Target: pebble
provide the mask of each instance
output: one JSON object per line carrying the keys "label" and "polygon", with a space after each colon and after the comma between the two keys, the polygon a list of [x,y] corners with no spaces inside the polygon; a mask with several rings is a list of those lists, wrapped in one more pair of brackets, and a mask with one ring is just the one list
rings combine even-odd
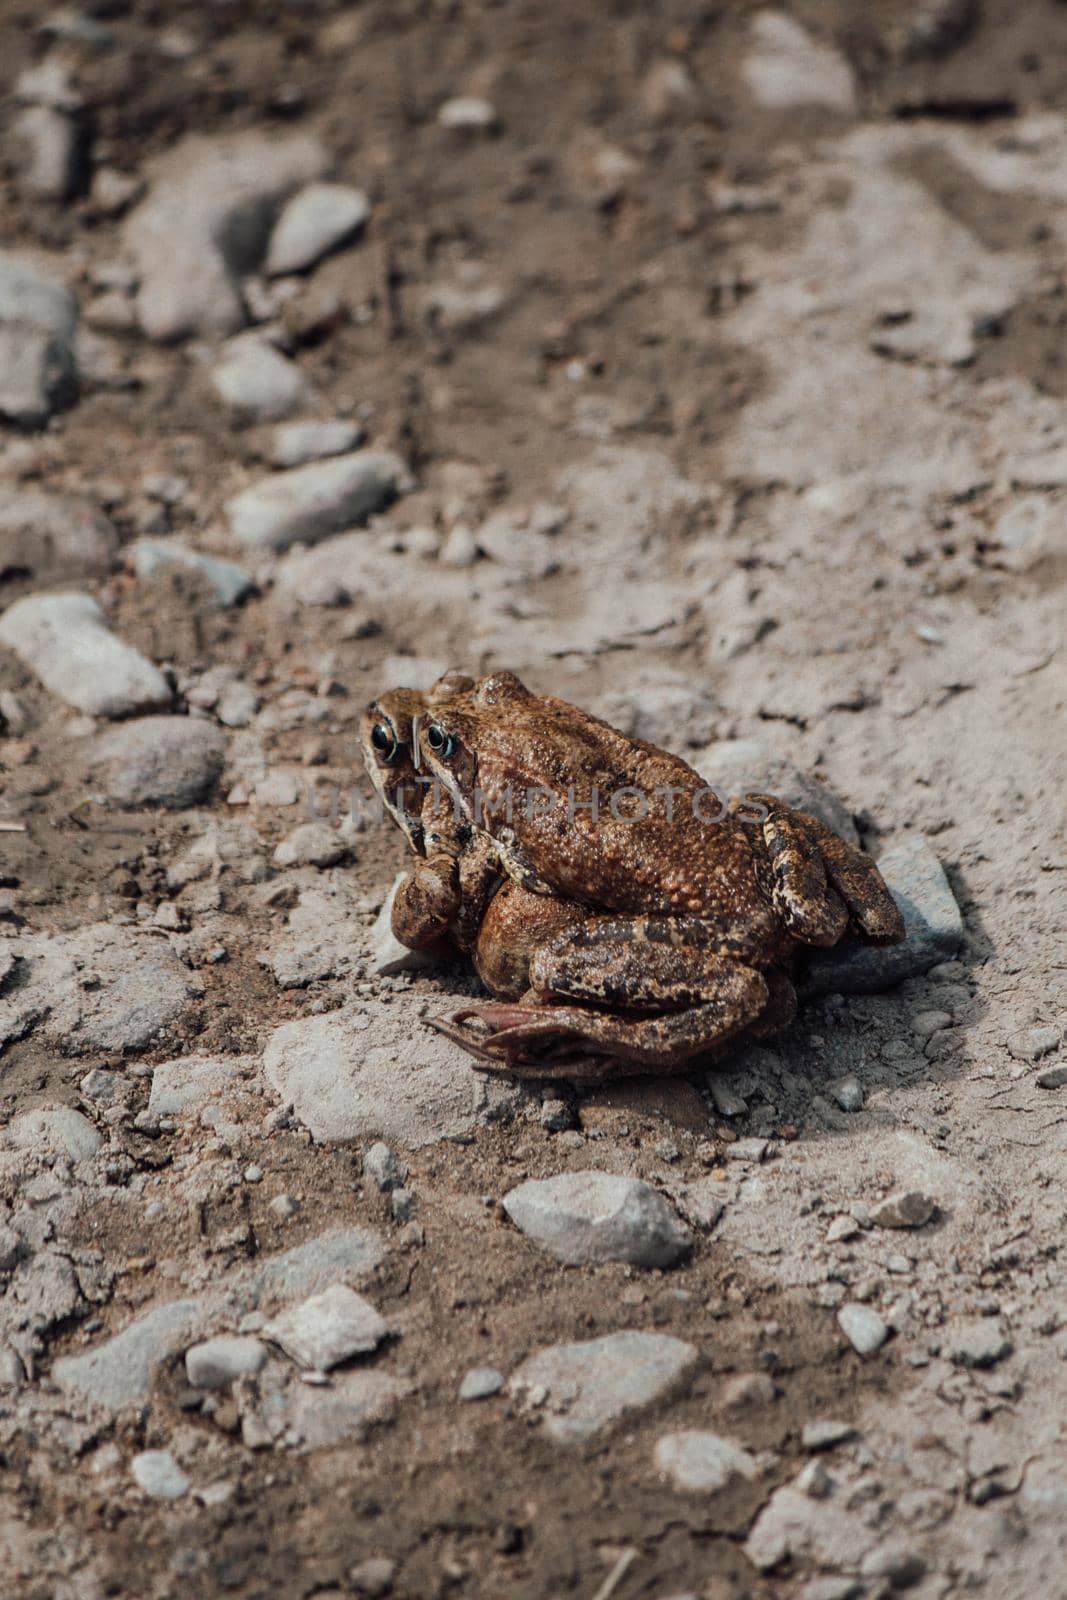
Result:
{"label": "pebble", "polygon": [[469,1370],[463,1378],[458,1391],[458,1398],[465,1402],[486,1399],[500,1392],[504,1385],[504,1375],[493,1367],[478,1367]]}
{"label": "pebble", "polygon": [[559,1133],[575,1127],[575,1110],[572,1104],[565,1100],[552,1097],[544,1100],[541,1106],[539,1116],[540,1125],[548,1132]]}
{"label": "pebble", "polygon": [[0,1352],[0,1389],[16,1389],[22,1386],[25,1379],[25,1370],[22,1362],[17,1352],[12,1347],[1,1347]]}
{"label": "pebble", "polygon": [[692,1251],[692,1237],[666,1199],[648,1184],[633,1178],[589,1170],[525,1182],[504,1196],[503,1207],[517,1227],[558,1260],[570,1264],[590,1265],[610,1261],[622,1261],[645,1268],[669,1266]]}
{"label": "pebble", "polygon": [[1039,1086],[1047,1090],[1052,1090],[1060,1088],[1067,1084],[1067,1066],[1061,1066],[1044,1072],[1038,1075],[1036,1081]]}
{"label": "pebble", "polygon": [[308,389],[298,367],[278,350],[253,335],[244,335],[223,347],[220,359],[212,369],[211,381],[216,393],[235,414],[250,421],[273,421],[285,417],[305,403],[308,398]]}
{"label": "pebble", "polygon": [[438,124],[445,129],[477,133],[491,133],[497,128],[497,115],[491,103],[484,99],[473,96],[461,96],[446,100],[440,107],[437,114]]}
{"label": "pebble", "polygon": [[142,1451],[133,1457],[131,1464],[131,1474],[141,1490],[151,1498],[159,1500],[176,1500],[181,1498],[189,1491],[190,1482],[169,1451],[160,1449]]}
{"label": "pebble", "polygon": [[826,1499],[832,1492],[834,1487],[834,1480],[819,1460],[813,1460],[801,1469],[794,1480],[794,1487],[811,1499],[820,1500]]}
{"label": "pebble", "polygon": [[391,1592],[397,1568],[396,1562],[384,1557],[370,1557],[349,1569],[348,1578],[357,1595],[368,1597],[368,1600],[379,1600]]}
{"label": "pebble", "polygon": [[287,1194],[281,1194],[273,1198],[269,1203],[269,1209],[283,1221],[288,1221],[298,1213],[300,1208],[299,1203],[295,1198]]}
{"label": "pebble", "polygon": [[33,105],[23,110],[12,121],[10,131],[12,140],[18,151],[17,183],[22,192],[31,197],[61,201],[69,198],[79,185],[83,168],[84,142],[77,122],[62,112],[45,105]]}
{"label": "pebble", "polygon": [[840,1109],[849,1113],[857,1112],[863,1108],[865,1101],[864,1090],[858,1079],[851,1074],[830,1085],[830,1092]]}
{"label": "pebble", "polygon": [[937,1209],[936,1204],[927,1194],[916,1190],[893,1193],[871,1208],[870,1221],[873,1226],[894,1229],[920,1228],[930,1221]]}
{"label": "pebble", "polygon": [[373,1351],[389,1331],[387,1323],[368,1301],[344,1284],[336,1283],[266,1323],[262,1331],[264,1337],[279,1345],[300,1366],[315,1371],[325,1371],[354,1355]]}
{"label": "pebble", "polygon": [[707,1081],[714,1105],[720,1115],[732,1117],[747,1115],[748,1107],[743,1097],[719,1079],[715,1073],[709,1073]]}
{"label": "pebble", "polygon": [[11,1147],[32,1152],[38,1156],[52,1158],[64,1156],[75,1163],[92,1159],[104,1143],[101,1135],[88,1119],[71,1107],[58,1106],[38,1108],[23,1113],[12,1120],[6,1128],[5,1139]]}
{"label": "pebble", "polygon": [[817,105],[845,116],[856,110],[856,92],[851,70],[845,59],[833,48],[817,41],[794,19],[780,12],[765,10],[756,14],[751,23],[754,47],[741,63],[742,74],[756,103],[769,110],[782,111],[800,106]]}
{"label": "pebble", "polygon": [[752,1372],[737,1374],[724,1383],[720,1396],[720,1403],[724,1409],[735,1412],[756,1409],[774,1401],[776,1396],[776,1390],[772,1379],[765,1373]]}
{"label": "pebble", "polygon": [[153,1070],[147,1110],[151,1118],[156,1121],[165,1117],[185,1117],[236,1088],[242,1082],[245,1057],[215,1057],[192,1054],[159,1063]]}
{"label": "pebble", "polygon": [[948,1331],[943,1341],[943,1354],[956,1365],[968,1368],[983,1368],[992,1366],[1011,1353],[1012,1343],[999,1319],[994,1316],[961,1321]]}
{"label": "pebble", "polygon": [[221,1335],[191,1346],[186,1353],[185,1361],[186,1374],[191,1387],[214,1390],[227,1387],[238,1378],[259,1372],[266,1363],[268,1353],[265,1345],[255,1337],[238,1335]]}
{"label": "pebble", "polygon": [[863,1559],[860,1570],[864,1578],[887,1581],[892,1590],[902,1590],[912,1587],[925,1575],[927,1568],[926,1562],[921,1554],[908,1545],[898,1540],[888,1540],[869,1551]]}
{"label": "pebble", "polygon": [[955,956],[963,937],[962,918],[945,874],[930,845],[920,834],[909,837],[879,858],[879,867],[903,915],[907,934],[901,945],[881,947],[862,946],[847,938],[832,949],[813,952],[804,992],[852,994],[882,992]]}
{"label": "pebble", "polygon": [[411,1221],[416,1209],[416,1198],[413,1191],[404,1187],[400,1187],[393,1190],[390,1197],[390,1210],[394,1222],[401,1224]]}
{"label": "pebble", "polygon": [[370,202],[363,192],[343,184],[320,182],[304,187],[284,206],[271,234],[266,261],[267,275],[274,276],[305,271],[331,251],[354,236],[364,225],[370,213]]}
{"label": "pebble", "polygon": [[206,799],[215,788],[222,773],[227,747],[227,736],[215,724],[200,717],[159,716],[141,718],[121,724],[94,741],[86,757],[86,764],[112,800],[126,807],[154,805],[177,809],[192,806]]}
{"label": "pebble", "polygon": [[232,536],[238,544],[259,551],[281,551],[298,542],[310,545],[361,522],[393,500],[407,482],[407,471],[401,459],[393,453],[364,450],[293,468],[258,481],[226,502],[226,512]]}
{"label": "pebble", "polygon": [[1020,1059],[1036,1061],[1058,1049],[1061,1042],[1061,1034],[1059,1029],[1053,1026],[1041,1026],[1029,1030],[1020,1041],[1013,1041],[1009,1046],[1012,1054]]}
{"label": "pebble", "polygon": [[136,304],[141,327],[149,338],[164,342],[192,336],[212,337],[234,333],[246,318],[238,281],[254,267],[265,216],[297,187],[318,177],[328,164],[329,154],[317,140],[304,134],[272,139],[250,132],[218,136],[191,134],[144,164],[150,186],[147,197],[123,222],[123,241],[136,264],[140,283]]}
{"label": "pebble", "polygon": [[848,1302],[841,1306],[837,1314],[838,1325],[853,1347],[861,1356],[871,1355],[879,1350],[889,1337],[889,1328],[883,1319],[870,1307],[858,1302]]}
{"label": "pebble", "polygon": [[860,1230],[858,1225],[853,1217],[843,1214],[834,1218],[829,1227],[826,1234],[826,1242],[831,1243],[843,1242],[856,1237]]}
{"label": "pebble", "polygon": [[318,460],[351,452],[361,441],[364,431],[356,424],[343,419],[321,421],[297,421],[279,424],[272,432],[267,456],[274,466],[280,468],[294,468]]}
{"label": "pebble", "polygon": [[286,867],[311,865],[321,869],[336,865],[350,854],[350,844],[336,828],[327,823],[318,821],[301,824],[281,841],[274,852],[273,860],[277,866]]}
{"label": "pebble", "polygon": [[382,1371],[355,1370],[336,1376],[328,1387],[311,1387],[299,1383],[291,1395],[285,1418],[290,1433],[308,1449],[330,1448],[349,1439],[359,1439],[365,1436],[369,1424],[389,1416],[394,1410],[399,1399],[409,1391],[410,1385]]}
{"label": "pebble", "polygon": [[216,605],[224,609],[234,606],[254,591],[256,583],[248,573],[233,563],[197,550],[177,539],[145,539],[135,541],[127,553],[137,577],[150,578],[169,570],[187,570],[200,574],[210,586]]}
{"label": "pebble", "polygon": [[737,1477],[751,1480],[757,1473],[757,1462],[749,1452],[734,1442],[710,1432],[686,1430],[664,1435],[656,1443],[654,1457],[657,1470],[671,1481],[676,1489],[712,1493],[722,1489]]}
{"label": "pebble", "polygon": [[71,593],[45,596],[29,596],[9,607],[0,619],[0,642],[14,651],[45,687],[69,705],[94,716],[116,717],[169,704],[172,696],[168,682],[153,664],[107,629],[100,606],[88,595]]}
{"label": "pebble", "polygon": [[0,324],[0,416],[22,427],[41,427],[55,411],[73,402],[78,391],[78,376],[72,348],[56,335],[25,327]]}
{"label": "pebble", "polygon": [[534,1354],[520,1366],[509,1381],[509,1391],[545,1408],[544,1428],[559,1443],[581,1442],[597,1435],[629,1411],[651,1404],[680,1387],[699,1365],[699,1353],[693,1345],[667,1335],[625,1330],[583,1342],[553,1346]]}
{"label": "pebble", "polygon": [[762,1138],[751,1137],[736,1140],[728,1145],[725,1151],[726,1159],[759,1164],[765,1160],[769,1147],[769,1140]]}
{"label": "pebble", "polygon": [[119,547],[118,534],[108,518],[85,499],[35,490],[15,490],[6,487],[0,506],[0,546],[6,566],[50,582],[66,577],[101,574],[108,569]]}
{"label": "pebble", "polygon": [[402,1186],[407,1176],[407,1167],[384,1141],[376,1141],[368,1147],[363,1156],[362,1170],[365,1177],[369,1178],[380,1192],[388,1193]]}
{"label": "pebble", "polygon": [[912,1028],[914,1033],[920,1037],[928,1037],[941,1030],[952,1026],[953,1020],[951,1013],[939,1010],[927,1010],[914,1014],[912,1021]]}

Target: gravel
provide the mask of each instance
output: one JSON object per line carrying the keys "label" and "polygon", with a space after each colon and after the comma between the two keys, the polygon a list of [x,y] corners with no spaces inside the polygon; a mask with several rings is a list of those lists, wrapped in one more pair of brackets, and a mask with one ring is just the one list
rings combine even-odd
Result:
{"label": "gravel", "polygon": [[255,581],[245,570],[231,562],[195,549],[178,538],[158,539],[145,538],[135,542],[126,553],[138,577],[148,579],[169,571],[184,570],[199,574],[210,586],[216,605],[223,610],[236,605],[254,591]]}
{"label": "gravel", "polygon": [[265,1345],[255,1337],[237,1335],[220,1335],[192,1346],[186,1352],[185,1365],[188,1381],[194,1388],[213,1389],[226,1388],[238,1378],[259,1372],[266,1363],[268,1353]]}
{"label": "gravel", "polygon": [[523,1183],[504,1196],[503,1207],[516,1226],[559,1261],[574,1265],[588,1265],[617,1260],[645,1268],[670,1266],[690,1252],[694,1241],[675,1211],[659,1192],[638,1179],[586,1170]]}
{"label": "gravel", "polygon": [[262,1329],[263,1337],[277,1344],[302,1367],[316,1371],[326,1371],[353,1356],[373,1351],[389,1331],[387,1324],[371,1304],[345,1284],[337,1283],[266,1323]]}
{"label": "gravel", "polygon": [[528,1358],[512,1376],[508,1389],[515,1395],[545,1405],[544,1428],[559,1443],[578,1443],[596,1436],[630,1411],[646,1406],[680,1388],[696,1369],[700,1358],[694,1346],[672,1336],[625,1330],[583,1342],[549,1347]]}
{"label": "gravel", "polygon": [[362,429],[355,423],[342,419],[318,421],[296,421],[280,424],[272,431],[268,452],[271,463],[278,468],[295,468],[314,461],[351,452],[362,441]]}
{"label": "gravel", "polygon": [[884,1320],[870,1307],[858,1302],[848,1302],[840,1307],[837,1316],[839,1326],[855,1350],[863,1357],[876,1353],[888,1339],[890,1330]]}
{"label": "gravel", "polygon": [[311,866],[326,868],[342,862],[350,852],[350,844],[336,828],[324,822],[308,822],[297,827],[280,842],[274,853],[274,862],[278,867]]}
{"label": "gravel", "polygon": [[372,1181],[379,1192],[387,1193],[402,1186],[407,1176],[407,1167],[387,1144],[381,1141],[376,1141],[364,1152],[362,1167],[364,1176]]}
{"label": "gravel", "polygon": [[656,1468],[676,1489],[706,1493],[713,1493],[724,1488],[735,1478],[753,1479],[757,1472],[757,1462],[749,1452],[734,1442],[710,1432],[686,1430],[664,1435],[656,1442],[654,1457]]}
{"label": "gravel", "polygon": [[240,546],[259,551],[281,551],[298,542],[310,545],[361,522],[390,502],[407,482],[407,471],[401,459],[392,453],[365,450],[302,466],[260,480],[228,501],[225,509],[233,538]]}
{"label": "gravel", "polygon": [[865,1102],[864,1088],[855,1076],[849,1075],[830,1085],[830,1091],[839,1108],[848,1113],[854,1113],[862,1110]]}
{"label": "gravel", "polygon": [[227,735],[213,723],[198,717],[145,717],[118,726],[94,741],[86,757],[87,768],[112,800],[128,808],[153,805],[179,809],[194,805],[210,797],[222,773],[227,747]]}
{"label": "gravel", "polygon": [[934,1215],[937,1209],[935,1201],[925,1193],[917,1190],[907,1190],[890,1195],[870,1209],[870,1221],[873,1226],[894,1229],[913,1229],[923,1227]]}
{"label": "gravel", "polygon": [[30,596],[13,604],[0,618],[0,643],[13,650],[44,686],[70,706],[94,716],[119,717],[168,705],[173,695],[170,686],[155,666],[108,630],[100,606],[89,595],[70,593],[45,596]]}
{"label": "gravel", "polygon": [[967,1368],[985,1368],[993,1366],[1012,1352],[1012,1343],[999,1319],[994,1316],[960,1321],[947,1332],[942,1344],[943,1354],[956,1365]]}
{"label": "gravel", "polygon": [[458,1389],[458,1398],[465,1402],[478,1401],[494,1396],[503,1389],[505,1381],[504,1375],[493,1367],[478,1367],[470,1369],[464,1376]]}
{"label": "gravel", "polygon": [[131,1464],[131,1473],[139,1488],[152,1499],[171,1501],[184,1497],[190,1488],[190,1482],[168,1450],[154,1449],[141,1452],[133,1457]]}
{"label": "gravel", "polygon": [[272,231],[266,258],[266,272],[272,276],[305,271],[327,254],[354,236],[364,225],[370,213],[370,202],[363,192],[343,184],[319,182],[302,189],[284,207]]}
{"label": "gravel", "polygon": [[217,395],[240,418],[251,421],[273,421],[287,416],[307,402],[308,389],[298,367],[278,350],[254,335],[246,334],[223,347],[219,360],[212,370],[211,381]]}

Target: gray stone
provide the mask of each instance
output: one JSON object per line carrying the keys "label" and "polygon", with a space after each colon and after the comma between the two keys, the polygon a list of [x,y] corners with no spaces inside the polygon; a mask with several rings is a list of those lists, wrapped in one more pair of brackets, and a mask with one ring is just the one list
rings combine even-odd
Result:
{"label": "gray stone", "polygon": [[764,1138],[752,1137],[737,1140],[727,1145],[725,1152],[727,1159],[741,1162],[762,1163],[766,1157],[770,1141]]}
{"label": "gray stone", "polygon": [[22,192],[30,197],[57,200],[66,200],[78,188],[83,166],[83,142],[77,122],[62,112],[45,105],[33,105],[20,112],[11,124],[11,137],[18,151],[17,183]]}
{"label": "gray stone", "polygon": [[1061,1042],[1061,1034],[1059,1028],[1052,1026],[1030,1028],[1019,1043],[1010,1045],[1012,1053],[1022,1059],[1036,1061],[1058,1049]]}
{"label": "gray stone", "polygon": [[870,1307],[859,1302],[848,1302],[840,1307],[837,1314],[838,1325],[859,1355],[864,1356],[873,1354],[879,1350],[889,1337],[889,1328],[883,1319]]}
{"label": "gray stone", "polygon": [[336,1376],[329,1389],[297,1385],[291,1393],[286,1414],[286,1422],[290,1433],[300,1438],[307,1449],[330,1448],[349,1440],[362,1438],[371,1424],[383,1420],[393,1413],[399,1400],[409,1392],[411,1385],[382,1371],[357,1371]]}
{"label": "gray stone", "polygon": [[656,1468],[679,1490],[713,1493],[724,1488],[737,1477],[751,1480],[757,1473],[757,1462],[749,1452],[733,1442],[710,1432],[685,1430],[664,1435],[657,1441],[654,1454]]}
{"label": "gray stone", "polygon": [[830,1091],[839,1108],[848,1113],[854,1113],[863,1109],[865,1098],[863,1086],[854,1075],[848,1075],[830,1084]]}
{"label": "gray stone", "polygon": [[832,1568],[857,1568],[870,1544],[870,1533],[862,1519],[838,1506],[833,1499],[818,1501],[791,1484],[777,1490],[758,1517],[743,1548],[747,1557],[760,1572],[768,1572],[790,1557],[795,1559],[808,1558],[817,1565]]}
{"label": "gray stone", "polygon": [[692,760],[698,774],[719,794],[728,799],[761,792],[775,795],[794,808],[815,815],[841,837],[858,845],[858,835],[847,805],[828,786],[806,773],[787,758],[757,739],[738,739],[713,742]]}
{"label": "gray stone", "polygon": [[149,338],[166,342],[191,335],[214,336],[232,333],[246,321],[237,279],[254,271],[261,262],[276,211],[288,194],[324,171],[329,155],[316,140],[303,134],[273,140],[252,132],[214,137],[194,133],[147,163],[150,191],[145,201],[125,220],[123,238],[139,270],[138,316]]}
{"label": "gray stone", "polygon": [[241,417],[253,421],[272,421],[285,417],[306,402],[308,390],[298,367],[279,351],[256,336],[245,335],[223,348],[218,362],[213,369],[211,379],[215,391],[227,406]]}
{"label": "gray stone", "polygon": [[150,1498],[167,1501],[180,1499],[188,1492],[190,1485],[189,1480],[180,1468],[171,1453],[166,1450],[155,1449],[143,1451],[134,1456],[131,1462],[131,1472],[137,1484]]}
{"label": "gray stone", "polygon": [[87,766],[113,800],[126,807],[157,805],[178,809],[194,805],[210,796],[222,773],[228,737],[213,723],[198,717],[146,717],[117,726],[95,741],[87,757]]}
{"label": "gray stone", "polygon": [[230,1272],[223,1287],[195,1297],[167,1303],[141,1315],[120,1332],[88,1352],[60,1359],[53,1364],[51,1376],[61,1389],[78,1394],[113,1413],[148,1400],[155,1371],[167,1359],[185,1350],[213,1319],[222,1315],[229,1300],[241,1302],[243,1309],[254,1309],[263,1302],[314,1293],[339,1277],[367,1277],[383,1258],[380,1238],[370,1230],[354,1227],[330,1232],[287,1251]]}
{"label": "gray stone", "polygon": [[14,324],[54,335],[65,343],[69,342],[75,330],[78,314],[77,300],[71,291],[42,271],[36,264],[12,252],[0,252],[0,324]]}
{"label": "gray stone", "polygon": [[336,828],[325,822],[318,821],[301,824],[281,841],[274,852],[274,861],[277,866],[284,867],[309,865],[321,868],[333,866],[345,859],[350,850],[348,841]]}
{"label": "gray stone", "polygon": [[893,1590],[903,1590],[911,1587],[925,1575],[927,1567],[924,1557],[911,1546],[900,1540],[888,1540],[872,1548],[864,1558],[861,1565],[861,1571],[864,1577],[888,1582]]}
{"label": "gray stone", "polygon": [[88,1119],[72,1108],[65,1106],[34,1108],[14,1118],[5,1131],[6,1142],[15,1148],[29,1151],[44,1158],[66,1157],[74,1163],[92,1159],[103,1144],[102,1136]]}
{"label": "gray stone", "polygon": [[446,100],[439,108],[437,115],[438,125],[449,130],[476,133],[490,133],[497,127],[496,112],[489,101],[475,96],[461,96]]}
{"label": "gray stone", "polygon": [[325,1371],[355,1355],[373,1351],[389,1332],[388,1325],[373,1306],[345,1284],[337,1283],[266,1323],[262,1329],[263,1337],[277,1344],[301,1366],[316,1371]]}
{"label": "gray stone", "polygon": [[458,1391],[458,1398],[465,1402],[479,1401],[493,1396],[500,1392],[504,1385],[504,1375],[493,1367],[479,1367],[470,1369],[464,1376]]}
{"label": "gray stone", "polygon": [[71,349],[54,335],[23,327],[0,325],[0,416],[23,427],[40,427],[53,412],[72,402],[77,392],[77,370]]}
{"label": "gray stone", "polygon": [[216,604],[222,609],[234,606],[253,592],[255,585],[251,575],[234,563],[192,548],[179,539],[146,539],[137,540],[129,549],[128,554],[137,577],[150,578],[167,571],[186,570],[199,574],[211,587]]}
{"label": "gray stone", "polygon": [[528,1358],[514,1373],[508,1386],[512,1393],[539,1401],[544,1395],[546,1431],[560,1443],[577,1443],[594,1437],[629,1411],[648,1405],[681,1387],[698,1366],[699,1354],[693,1346],[671,1336],[626,1330],[583,1342],[549,1347]]}
{"label": "gray stone", "polygon": [[324,1015],[295,1020],[274,1030],[264,1051],[264,1073],[281,1098],[320,1141],[361,1141],[376,1136],[415,1148],[472,1129],[484,1087],[458,1048],[430,1032],[415,1038],[390,1007],[371,1013],[354,1005]]}
{"label": "gray stone", "polygon": [[30,596],[13,604],[0,618],[0,643],[10,647],[50,691],[72,707],[96,716],[115,717],[164,706],[171,701],[171,688],[158,668],[107,629],[100,606],[88,595],[71,593],[45,596]]}
{"label": "gray stone", "polygon": [[164,1117],[183,1117],[199,1111],[203,1106],[236,1090],[246,1079],[245,1068],[253,1063],[254,1057],[217,1057],[188,1055],[158,1064],[153,1070],[148,1105],[149,1116],[154,1120]]}
{"label": "gray stone", "polygon": [[870,1209],[870,1222],[877,1227],[900,1229],[920,1228],[930,1221],[937,1209],[936,1204],[927,1194],[917,1190],[907,1190],[892,1194]]}
{"label": "gray stone", "polygon": [[783,13],[766,10],[756,15],[752,23],[754,49],[742,61],[742,73],[756,102],[767,109],[781,111],[814,104],[847,116],[856,110],[855,88],[851,70],[844,58],[834,48],[815,41],[798,22]]}
{"label": "gray stone", "polygon": [[773,1380],[765,1373],[750,1372],[738,1374],[726,1381],[721,1391],[720,1402],[725,1411],[740,1412],[758,1409],[773,1402],[777,1396]]}
{"label": "gray stone", "polygon": [[364,225],[370,213],[370,203],[363,192],[344,184],[317,182],[301,190],[284,206],[271,234],[266,261],[266,272],[271,276],[301,272],[312,266],[325,255],[354,236]]}
{"label": "gray stone", "polygon": [[25,1370],[17,1351],[10,1347],[2,1347],[0,1351],[0,1389],[19,1389],[25,1380]]}
{"label": "gray stone", "polygon": [[959,1322],[948,1331],[943,1341],[943,1352],[954,1364],[969,1368],[981,1368],[993,1366],[1013,1351],[1011,1341],[997,1317],[985,1317]]}
{"label": "gray stone", "polygon": [[242,546],[263,551],[282,551],[298,541],[309,545],[362,522],[393,499],[407,482],[407,470],[399,457],[389,452],[360,451],[295,468],[260,480],[228,501],[226,511],[232,536]]}
{"label": "gray stone", "polygon": [[1055,1090],[1067,1085],[1067,1066],[1061,1066],[1043,1072],[1037,1076],[1036,1081],[1039,1086],[1047,1090]]}
{"label": "gray stone", "polygon": [[370,938],[372,970],[380,976],[394,975],[402,972],[423,970],[433,965],[433,957],[428,952],[411,950],[397,939],[392,930],[392,913],[397,892],[408,874],[400,873],[394,881],[371,930]]}
{"label": "gray stone", "polygon": [[0,999],[0,1037],[7,1037],[19,1017],[28,1016],[27,1028],[36,1025],[43,1037],[67,1054],[144,1049],[181,1017],[201,987],[179,962],[164,941],[125,929],[97,923],[63,935],[25,935],[17,941],[18,952],[26,964],[26,976],[17,993]]}
{"label": "gray stone", "polygon": [[216,1389],[225,1388],[239,1377],[258,1373],[266,1363],[268,1353],[265,1345],[258,1339],[251,1336],[231,1335],[219,1335],[190,1347],[185,1356],[186,1375],[190,1384],[195,1388]]}
{"label": "gray stone", "polygon": [[692,1250],[692,1237],[664,1196],[647,1184],[634,1178],[594,1171],[561,1174],[545,1180],[529,1180],[507,1193],[502,1204],[515,1225],[558,1260],[571,1264],[595,1264],[614,1260],[648,1268],[669,1266]]}
{"label": "gray stone", "polygon": [[341,419],[322,421],[297,421],[280,424],[272,431],[268,453],[271,463],[277,468],[293,468],[318,460],[350,452],[361,442],[362,430],[357,424]]}
{"label": "gray stone", "polygon": [[370,1179],[380,1192],[387,1193],[401,1186],[407,1177],[407,1167],[384,1141],[376,1141],[364,1152],[362,1168],[364,1176]]}
{"label": "gray stone", "polygon": [[397,1567],[396,1562],[384,1557],[370,1557],[350,1569],[348,1577],[357,1595],[370,1597],[370,1600],[377,1600],[391,1592]]}
{"label": "gray stone", "polygon": [[963,920],[941,865],[925,839],[918,834],[900,843],[881,857],[877,863],[905,919],[906,937],[902,944],[880,948],[861,945],[848,938],[832,949],[813,952],[809,965],[806,993],[869,993],[891,988],[910,977],[920,975],[939,963],[954,958],[963,938]]}
{"label": "gray stone", "polygon": [[118,536],[109,519],[88,502],[77,498],[38,491],[5,489],[0,505],[0,568],[24,572],[41,581],[106,572],[118,548]]}
{"label": "gray stone", "polygon": [[814,1452],[830,1449],[855,1438],[858,1434],[855,1426],[849,1423],[830,1419],[817,1419],[804,1425],[802,1431],[802,1444],[806,1450]]}

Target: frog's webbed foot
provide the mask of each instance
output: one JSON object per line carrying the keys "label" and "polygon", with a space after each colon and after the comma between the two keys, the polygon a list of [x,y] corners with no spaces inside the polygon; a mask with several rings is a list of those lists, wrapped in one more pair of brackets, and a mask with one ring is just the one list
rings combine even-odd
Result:
{"label": "frog's webbed foot", "polygon": [[837,835],[819,819],[806,813],[797,813],[797,819],[819,851],[830,883],[847,906],[851,921],[866,943],[883,945],[901,942],[905,936],[905,927],[902,915],[874,860],[863,851]]}
{"label": "frog's webbed foot", "polygon": [[772,878],[772,903],[787,932],[801,943],[818,947],[835,945],[847,929],[849,914],[845,903],[828,876],[822,853],[804,826],[805,818],[771,795],[760,794],[746,797],[763,805],[768,813],[761,826]]}
{"label": "frog's webbed foot", "polygon": [[393,935],[409,949],[424,949],[436,943],[447,931],[462,903],[456,863],[451,857],[440,854],[432,859],[420,859],[416,861],[399,885],[393,904],[391,922]]}

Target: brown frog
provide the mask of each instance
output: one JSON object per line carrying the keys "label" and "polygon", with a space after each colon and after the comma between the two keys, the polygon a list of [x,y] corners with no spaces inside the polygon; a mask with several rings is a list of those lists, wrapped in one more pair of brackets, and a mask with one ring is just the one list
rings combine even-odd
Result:
{"label": "brown frog", "polygon": [[[513,674],[501,673],[438,699],[414,732],[415,758],[443,783],[474,836],[489,840],[500,869],[529,894],[587,908],[533,948],[527,964],[529,988],[520,1005],[480,1005],[459,1012],[445,1028],[481,1056],[515,1070],[542,1042],[568,1039],[609,1054],[631,1071],[677,1069],[693,1056],[719,1049],[742,1034],[777,1031],[796,1013],[791,975],[798,947],[834,945],[850,925],[867,942],[892,943],[903,937],[903,921],[873,861],[814,818],[768,796],[755,796],[725,809],[687,762],[633,739],[564,701],[533,695]],[[463,1026],[471,1020],[487,1031],[481,1036]]]}

